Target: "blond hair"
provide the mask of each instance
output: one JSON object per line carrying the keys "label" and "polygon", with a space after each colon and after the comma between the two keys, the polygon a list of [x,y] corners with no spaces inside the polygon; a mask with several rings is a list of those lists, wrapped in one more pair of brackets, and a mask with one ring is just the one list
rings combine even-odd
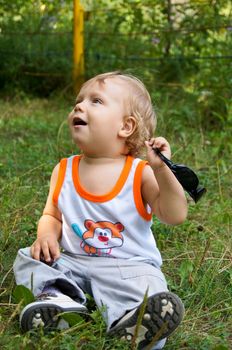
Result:
{"label": "blond hair", "polygon": [[97,75],[84,83],[83,87],[87,87],[87,85],[97,82],[104,82],[105,79],[118,78],[122,80],[128,84],[129,88],[129,101],[127,101],[127,105],[129,109],[129,115],[133,116],[136,120],[136,126],[134,132],[127,138],[126,143],[128,150],[128,154],[134,156],[139,156],[143,155],[144,145],[145,140],[149,140],[153,135],[156,125],[156,116],[152,104],[151,97],[142,81],[136,77],[130,74],[124,73],[118,71],[114,71]]}

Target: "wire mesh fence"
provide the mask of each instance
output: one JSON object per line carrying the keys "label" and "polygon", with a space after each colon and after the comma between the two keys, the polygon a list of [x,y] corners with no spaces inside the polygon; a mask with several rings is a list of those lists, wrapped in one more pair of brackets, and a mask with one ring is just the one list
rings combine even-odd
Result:
{"label": "wire mesh fence", "polygon": [[[143,77],[148,83],[161,88],[166,86],[191,92],[207,90],[218,91],[227,98],[231,92],[232,41],[231,2],[226,0],[216,1],[182,1],[166,0],[162,2],[154,0],[138,1],[94,1],[82,1],[85,9],[85,24],[84,28],[85,46],[85,78],[101,72],[113,70],[126,70]],[[21,88],[27,91],[45,95],[50,93],[58,88],[64,88],[72,83],[73,48],[72,21],[73,14],[72,1],[52,1],[22,2],[16,1],[14,5],[2,0],[0,30],[0,89],[5,89],[13,86]]]}

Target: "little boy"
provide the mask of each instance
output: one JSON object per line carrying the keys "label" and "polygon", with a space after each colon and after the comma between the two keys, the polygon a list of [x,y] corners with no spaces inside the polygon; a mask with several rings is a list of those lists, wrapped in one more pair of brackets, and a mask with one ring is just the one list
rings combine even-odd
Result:
{"label": "little boy", "polygon": [[[63,312],[87,312],[85,292],[92,295],[98,307],[104,310],[103,315],[107,324],[107,331],[111,334],[130,341],[134,334],[141,305],[147,290],[148,298],[137,339],[138,349],[144,349],[157,334],[157,341],[153,349],[163,349],[166,337],[170,335],[180,323],[185,310],[179,298],[168,290],[164,275],[160,269],[162,262],[151,228],[152,213],[156,215],[160,221],[173,225],[183,222],[187,214],[187,205],[183,189],[170,170],[155,153],[152,149],[156,147],[170,159],[171,154],[169,143],[162,137],[153,137],[155,118],[150,96],[142,82],[133,76],[116,72],[111,72],[96,76],[85,83],[78,94],[75,106],[68,118],[72,139],[81,151],[81,155],[75,155],[61,161],[53,170],[47,202],[38,226],[37,238],[31,247],[19,250],[14,266],[14,270],[17,284],[22,284],[29,288],[33,287],[33,292],[37,299],[23,309],[20,318],[21,327],[25,331],[41,325],[47,329],[61,328],[65,321],[55,316]],[[145,147],[147,161],[137,158]]]}

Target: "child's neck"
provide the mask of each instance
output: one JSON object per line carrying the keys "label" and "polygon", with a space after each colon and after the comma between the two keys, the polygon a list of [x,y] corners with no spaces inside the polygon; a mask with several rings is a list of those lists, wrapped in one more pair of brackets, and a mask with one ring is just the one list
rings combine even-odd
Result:
{"label": "child's neck", "polygon": [[106,164],[111,162],[114,161],[125,159],[128,153],[128,148],[124,145],[120,147],[110,148],[105,147],[105,149],[100,151],[101,150],[93,150],[87,151],[89,150],[83,150],[82,155],[83,153],[83,158],[87,164]]}
{"label": "child's neck", "polygon": [[94,148],[90,147],[82,148],[83,159],[85,159],[86,163],[93,164],[99,164],[106,163],[117,160],[118,159],[125,159],[125,158],[129,152],[124,140],[119,140],[121,141],[113,144],[115,145],[111,145],[107,147],[107,144],[103,147],[99,145],[95,145],[95,147]]}

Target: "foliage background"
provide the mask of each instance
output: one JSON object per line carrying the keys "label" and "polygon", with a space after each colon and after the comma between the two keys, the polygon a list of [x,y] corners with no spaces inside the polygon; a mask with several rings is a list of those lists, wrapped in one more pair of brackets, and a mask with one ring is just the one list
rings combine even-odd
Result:
{"label": "foliage background", "polygon": [[[187,164],[195,170],[208,191],[204,199],[195,206],[190,202],[188,221],[177,227],[164,226],[155,220],[154,226],[157,242],[164,259],[164,271],[171,289],[183,299],[186,309],[185,319],[179,330],[169,339],[166,349],[219,350],[228,350],[232,348],[231,295],[232,291],[231,252],[231,223],[232,219],[231,198],[232,108],[231,104],[232,62],[231,58],[232,44],[231,2],[227,0],[163,0],[125,0],[87,0],[83,2],[85,9],[85,79],[101,72],[118,69],[125,70],[140,77],[150,90],[158,117],[157,133],[166,136],[172,145],[174,161]],[[22,336],[18,324],[18,317],[22,306],[12,293],[15,287],[12,264],[18,248],[30,245],[35,238],[36,226],[46,198],[51,170],[60,158],[73,154],[76,150],[70,141],[65,118],[72,106],[75,96],[72,87],[72,0],[54,0],[47,1],[18,0],[12,1],[0,0],[0,208],[0,269],[1,273],[0,292],[0,348],[5,349],[76,349],[129,349],[129,345],[108,338],[100,315],[89,300],[90,318],[65,333],[48,335],[38,332]]]}
{"label": "foliage background", "polygon": [[[171,98],[173,105],[177,99],[184,98],[191,107],[191,113],[183,106],[181,112],[183,120],[200,122],[206,127],[219,123],[221,125],[228,121],[230,112],[228,102],[231,97],[231,78],[232,27],[231,18],[232,6],[230,0],[197,0],[193,1],[183,0],[143,0],[120,1],[112,0],[84,0],[83,4],[85,11],[85,79],[101,72],[118,69],[127,70],[143,78],[151,89],[157,100]],[[58,89],[69,89],[72,85],[72,0],[25,1],[19,0],[12,2],[0,0],[0,90],[6,90],[12,94],[16,89],[42,96],[48,96]],[[192,117],[193,110],[197,115]]]}

